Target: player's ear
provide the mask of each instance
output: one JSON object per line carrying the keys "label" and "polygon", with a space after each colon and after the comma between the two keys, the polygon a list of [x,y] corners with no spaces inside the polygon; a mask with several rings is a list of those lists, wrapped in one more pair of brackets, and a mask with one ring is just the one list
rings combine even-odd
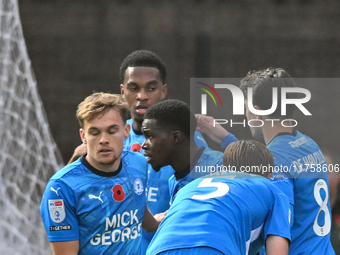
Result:
{"label": "player's ear", "polygon": [[86,143],[85,132],[81,127],[79,130],[80,137],[83,143]]}
{"label": "player's ear", "polygon": [[[254,104],[254,109],[258,110],[262,110],[259,106],[255,105]],[[255,115],[256,117],[256,119],[260,119],[264,116],[260,115]]]}
{"label": "player's ear", "polygon": [[124,85],[122,84],[120,84],[120,87],[121,95],[125,96],[124,95]]}
{"label": "player's ear", "polygon": [[272,173],[269,173],[267,177],[268,180],[270,180],[272,175]]}
{"label": "player's ear", "polygon": [[130,124],[125,124],[124,131],[124,139],[126,139],[130,136],[129,135],[131,128]]}
{"label": "player's ear", "polygon": [[166,97],[167,93],[167,84],[163,84],[165,85],[162,85],[162,91],[161,94],[162,92],[161,97],[162,100]]}
{"label": "player's ear", "polygon": [[179,142],[181,138],[181,132],[179,131],[172,131],[172,138],[175,144],[179,143]]}

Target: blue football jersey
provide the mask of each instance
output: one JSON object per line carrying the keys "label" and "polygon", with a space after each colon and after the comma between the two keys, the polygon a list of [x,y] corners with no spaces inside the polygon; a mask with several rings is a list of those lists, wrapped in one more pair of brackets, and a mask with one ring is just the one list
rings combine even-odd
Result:
{"label": "blue football jersey", "polygon": [[[148,179],[147,186],[147,201],[148,207],[151,213],[154,214],[165,212],[169,207],[170,196],[168,184],[168,180],[173,173],[173,167],[169,166],[162,167],[159,173],[153,170],[150,164],[149,165]],[[142,248],[141,246],[142,253],[140,254],[145,254],[147,248],[155,232],[149,233],[142,229]]]}
{"label": "blue football jersey", "polygon": [[202,134],[202,133],[195,131],[194,136],[195,142],[196,144],[199,148],[204,147],[208,148],[209,146],[205,140]]}
{"label": "blue football jersey", "polygon": [[288,254],[335,254],[330,242],[331,216],[331,212],[329,200],[328,175],[328,170],[322,153],[319,147],[311,138],[295,130],[292,134],[282,133],[275,137],[267,146],[274,156],[275,167],[278,172],[272,174],[271,181],[288,196],[290,203],[294,205],[294,208],[291,231],[292,242]]}
{"label": "blue football jersey", "polygon": [[[173,175],[174,171],[172,167],[168,166],[162,167],[159,172],[154,171],[150,164],[149,166],[147,188],[147,192],[146,194],[148,207],[152,214],[156,214],[164,212],[169,209],[170,195],[168,183],[169,178]],[[126,121],[131,127],[129,136],[124,142],[124,149],[130,151],[139,152],[143,154],[144,150],[141,147],[145,139],[142,132],[136,132],[132,127],[132,118]],[[143,230],[142,231],[142,253],[140,253],[145,255],[146,249],[154,234],[155,233],[149,233]],[[195,132],[195,140],[196,144],[200,147],[209,147],[205,140],[203,136],[200,132]]]}
{"label": "blue football jersey", "polygon": [[[150,164],[148,164],[148,170],[147,193],[146,192],[148,207],[152,214],[160,213],[166,211],[169,207],[170,196],[169,195],[168,180],[173,173],[174,172],[171,166],[166,166],[162,168],[159,172],[153,170]],[[131,125],[131,128],[129,136],[124,142],[124,149],[131,151],[140,152],[143,156],[144,151],[141,147],[145,139],[144,135],[140,132],[135,132],[132,127],[132,119],[130,119],[126,122]],[[147,232],[143,231],[147,234]]]}
{"label": "blue football jersey", "polygon": [[220,143],[220,144],[222,148],[226,148],[230,143],[238,141],[238,140],[233,134],[229,133]]}
{"label": "blue football jersey", "polygon": [[136,152],[144,153],[144,151],[141,147],[145,139],[144,136],[140,130],[140,132],[136,132],[133,128],[132,119],[128,119],[126,123],[130,125],[131,127],[129,135],[129,137],[124,140],[124,150]]}
{"label": "blue football jersey", "polygon": [[[173,173],[174,172],[171,166],[166,166],[162,168],[159,172],[153,170],[150,164],[148,164],[148,178],[146,192],[146,196],[148,207],[151,213],[154,214],[165,212],[169,208],[170,194],[169,196],[168,180]],[[124,150],[139,152],[143,155],[144,151],[141,147],[145,139],[144,135],[140,132],[135,132],[132,127],[132,118],[126,121],[131,127],[129,136],[124,142]],[[142,229],[141,254],[145,254],[147,248],[155,232],[149,233]]]}
{"label": "blue football jersey", "polygon": [[183,178],[179,180],[177,180],[174,174],[170,177],[169,182],[169,189],[171,198],[170,203],[172,203],[175,196],[178,191],[186,185],[195,179],[206,175],[215,172],[219,171],[219,167],[222,165],[223,159],[223,152],[213,150],[210,148],[201,147],[196,155],[196,157],[191,164],[191,169],[190,173]]}
{"label": "blue football jersey", "polygon": [[176,249],[183,249],[197,247],[211,247],[225,254],[255,254],[264,244],[267,235],[275,235],[290,239],[289,218],[289,205],[288,198],[268,180],[260,176],[254,176],[244,173],[221,174],[218,178],[198,178],[189,183],[178,192],[165,218],[160,225],[147,250],[147,255],[155,255],[161,252]]}
{"label": "blue football jersey", "polygon": [[148,165],[144,157],[134,153],[123,151],[119,169],[111,174],[94,169],[83,156],[73,163],[66,166],[55,174],[48,183],[42,199],[40,211],[50,242],[79,240],[79,254],[140,254],[141,225],[146,202],[145,191]]}

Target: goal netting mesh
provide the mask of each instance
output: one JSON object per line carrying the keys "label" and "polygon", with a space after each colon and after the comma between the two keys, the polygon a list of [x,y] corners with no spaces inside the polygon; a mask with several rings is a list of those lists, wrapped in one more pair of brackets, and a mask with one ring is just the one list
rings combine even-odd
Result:
{"label": "goal netting mesh", "polygon": [[17,0],[0,0],[0,254],[23,254],[27,255],[34,254],[52,254],[49,245],[40,215],[39,208],[42,195],[48,180],[62,165],[62,159],[59,151],[50,133],[49,127],[42,103],[38,93],[36,81],[31,67],[31,63],[28,56],[21,25]]}

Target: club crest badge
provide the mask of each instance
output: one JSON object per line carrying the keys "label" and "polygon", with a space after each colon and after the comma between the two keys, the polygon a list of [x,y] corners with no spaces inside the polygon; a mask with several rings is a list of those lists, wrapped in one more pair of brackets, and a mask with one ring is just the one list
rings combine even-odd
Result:
{"label": "club crest badge", "polygon": [[58,199],[56,200],[48,200],[48,205],[50,217],[53,222],[57,223],[61,223],[65,219],[66,215],[64,203],[63,199]]}
{"label": "club crest badge", "polygon": [[144,191],[144,187],[141,179],[140,178],[136,178],[134,181],[134,190],[137,195],[141,195]]}

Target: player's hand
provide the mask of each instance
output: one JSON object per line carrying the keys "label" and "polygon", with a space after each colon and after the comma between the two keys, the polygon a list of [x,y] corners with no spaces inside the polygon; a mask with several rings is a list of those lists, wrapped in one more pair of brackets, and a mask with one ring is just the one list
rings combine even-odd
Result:
{"label": "player's hand", "polygon": [[209,138],[218,143],[222,142],[222,141],[229,133],[228,131],[223,128],[220,124],[216,123],[214,123],[214,119],[213,117],[197,114],[195,115],[197,122],[197,126],[196,130],[207,135]]}
{"label": "player's hand", "polygon": [[168,210],[162,213],[156,214],[154,216],[158,223],[160,224],[164,219],[168,211]]}
{"label": "player's hand", "polygon": [[86,144],[83,143],[80,145],[75,149],[73,154],[71,158],[68,163],[69,164],[75,161],[80,157],[86,154],[87,152],[87,148]]}
{"label": "player's hand", "polygon": [[159,225],[163,219],[164,219],[167,212],[168,211],[154,215],[152,215],[146,204],[145,208],[144,215],[143,214],[142,228],[146,231],[150,233],[156,231]]}

